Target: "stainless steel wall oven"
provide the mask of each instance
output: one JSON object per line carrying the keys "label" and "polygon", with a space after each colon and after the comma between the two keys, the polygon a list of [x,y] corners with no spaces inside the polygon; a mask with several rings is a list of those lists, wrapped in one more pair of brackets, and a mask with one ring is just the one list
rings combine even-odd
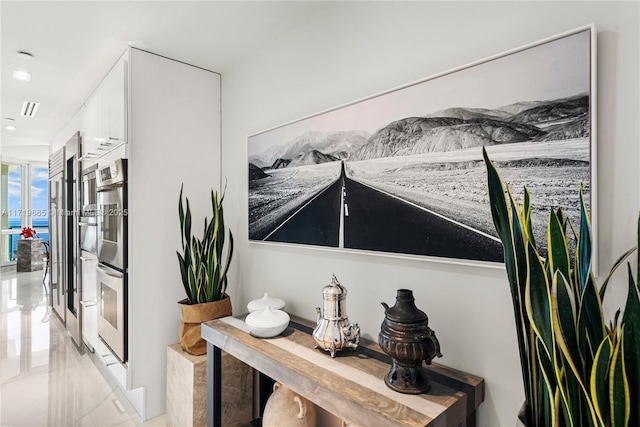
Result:
{"label": "stainless steel wall oven", "polygon": [[98,286],[98,333],[103,342],[107,345],[122,362],[126,362],[127,358],[127,219],[127,159],[120,159],[103,167],[99,166],[96,172],[97,204],[98,262],[97,270]]}
{"label": "stainless steel wall oven", "polygon": [[116,357],[122,362],[126,362],[127,358],[127,324],[126,307],[128,303],[127,298],[126,280],[125,273],[111,268],[103,264],[98,263],[97,270],[98,294],[98,334],[101,339],[113,352]]}

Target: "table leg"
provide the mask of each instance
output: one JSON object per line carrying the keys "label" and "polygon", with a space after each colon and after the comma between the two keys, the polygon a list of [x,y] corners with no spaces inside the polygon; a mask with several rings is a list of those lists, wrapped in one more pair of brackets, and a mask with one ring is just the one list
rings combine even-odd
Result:
{"label": "table leg", "polygon": [[259,372],[259,413],[262,417],[267,400],[273,392],[273,388],[275,381],[261,372]]}
{"label": "table leg", "polygon": [[221,349],[208,342],[207,343],[207,427],[222,427],[222,378],[221,374],[222,358]]}

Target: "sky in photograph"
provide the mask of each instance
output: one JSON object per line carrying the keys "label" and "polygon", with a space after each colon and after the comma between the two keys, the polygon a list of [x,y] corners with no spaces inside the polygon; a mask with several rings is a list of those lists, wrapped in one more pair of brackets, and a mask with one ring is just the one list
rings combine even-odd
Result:
{"label": "sky in photograph", "polygon": [[414,116],[425,116],[448,108],[459,107],[492,109],[523,101],[537,101],[557,99],[590,92],[590,31],[582,32],[561,38],[447,74],[436,76],[417,84],[322,114],[305,119],[249,137],[249,156],[262,153],[272,146],[285,144],[308,131],[320,131],[325,132],[363,130],[371,134],[393,121]]}

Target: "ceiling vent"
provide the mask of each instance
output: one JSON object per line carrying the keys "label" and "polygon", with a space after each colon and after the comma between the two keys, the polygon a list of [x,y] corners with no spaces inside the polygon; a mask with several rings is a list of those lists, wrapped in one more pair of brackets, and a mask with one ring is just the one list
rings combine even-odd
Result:
{"label": "ceiling vent", "polygon": [[33,118],[34,117],[35,117],[37,111],[40,104],[41,103],[26,101],[23,104],[20,115]]}

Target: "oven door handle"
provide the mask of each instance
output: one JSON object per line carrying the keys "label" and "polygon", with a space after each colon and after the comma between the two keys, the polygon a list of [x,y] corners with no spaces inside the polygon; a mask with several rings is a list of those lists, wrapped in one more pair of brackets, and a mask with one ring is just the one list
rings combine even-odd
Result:
{"label": "oven door handle", "polygon": [[122,181],[121,181],[113,183],[105,184],[97,187],[96,192],[98,193],[105,192],[123,187],[124,187],[124,182]]}
{"label": "oven door handle", "polygon": [[78,222],[79,226],[97,226],[97,223],[83,222]]}
{"label": "oven door handle", "polygon": [[122,273],[113,273],[110,271],[99,265],[95,267],[103,273],[109,276],[117,278],[122,278],[124,277]]}

